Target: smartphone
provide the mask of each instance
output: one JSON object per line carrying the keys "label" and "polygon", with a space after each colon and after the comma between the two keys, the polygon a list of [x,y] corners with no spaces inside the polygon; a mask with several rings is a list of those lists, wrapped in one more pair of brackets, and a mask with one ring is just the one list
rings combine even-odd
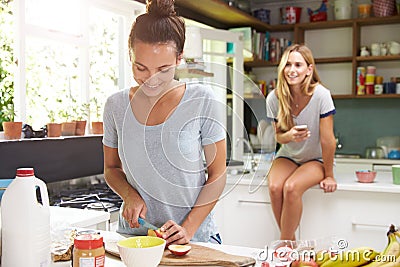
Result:
{"label": "smartphone", "polygon": [[307,129],[307,125],[296,125],[295,128],[297,130],[303,130]]}

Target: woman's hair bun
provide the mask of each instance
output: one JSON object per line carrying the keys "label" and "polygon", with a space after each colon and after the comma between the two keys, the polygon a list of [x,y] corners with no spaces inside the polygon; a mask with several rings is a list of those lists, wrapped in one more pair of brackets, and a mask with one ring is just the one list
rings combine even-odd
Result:
{"label": "woman's hair bun", "polygon": [[161,17],[175,16],[176,14],[175,10],[174,5],[175,0],[147,0],[146,10],[149,15]]}

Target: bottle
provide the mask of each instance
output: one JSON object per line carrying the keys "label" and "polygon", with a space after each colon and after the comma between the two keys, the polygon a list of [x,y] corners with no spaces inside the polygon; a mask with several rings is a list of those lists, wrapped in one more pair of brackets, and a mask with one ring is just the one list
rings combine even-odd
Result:
{"label": "bottle", "polygon": [[72,267],[104,267],[105,259],[105,250],[103,241],[103,237],[98,234],[83,234],[81,235],[77,235],[74,241],[73,258],[73,262]]}
{"label": "bottle", "polygon": [[[50,247],[51,243],[50,234],[50,216],[48,192],[46,185],[43,181],[35,177],[33,168],[17,168],[16,177],[11,184],[7,187],[2,198],[1,207],[2,237],[2,254],[1,262],[3,267],[46,267],[50,266],[51,258]],[[36,190],[39,191],[37,196]]]}

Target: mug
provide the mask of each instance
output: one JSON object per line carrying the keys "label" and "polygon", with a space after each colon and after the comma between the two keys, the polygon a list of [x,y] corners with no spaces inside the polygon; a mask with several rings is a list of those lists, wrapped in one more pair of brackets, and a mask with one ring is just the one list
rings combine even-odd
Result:
{"label": "mug", "polygon": [[400,185],[400,165],[392,165],[392,170],[393,184]]}

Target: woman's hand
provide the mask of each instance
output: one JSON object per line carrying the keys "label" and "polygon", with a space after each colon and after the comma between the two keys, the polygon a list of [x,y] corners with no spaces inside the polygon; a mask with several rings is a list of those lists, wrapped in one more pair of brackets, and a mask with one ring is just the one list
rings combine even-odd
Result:
{"label": "woman's hand", "polygon": [[146,218],[145,217],[145,216],[147,212],[147,208],[145,203],[139,194],[135,191],[131,191],[129,195],[123,199],[124,201],[124,205],[122,215],[124,219],[128,222],[131,228],[136,228],[140,227],[139,223],[138,222],[138,217]]}
{"label": "woman's hand", "polygon": [[320,182],[320,186],[324,191],[325,193],[332,192],[334,192],[337,188],[337,184],[334,178],[332,177],[326,177]]}
{"label": "woman's hand", "polygon": [[192,237],[187,231],[185,228],[179,225],[175,222],[171,220],[169,220],[161,227],[161,231],[165,232],[164,236],[163,237],[166,241],[167,244],[185,244],[189,243],[189,242]]}
{"label": "woman's hand", "polygon": [[310,132],[307,128],[305,129],[297,129],[295,125],[290,131],[291,139],[291,141],[296,142],[300,142],[304,141],[309,138],[311,133]]}

